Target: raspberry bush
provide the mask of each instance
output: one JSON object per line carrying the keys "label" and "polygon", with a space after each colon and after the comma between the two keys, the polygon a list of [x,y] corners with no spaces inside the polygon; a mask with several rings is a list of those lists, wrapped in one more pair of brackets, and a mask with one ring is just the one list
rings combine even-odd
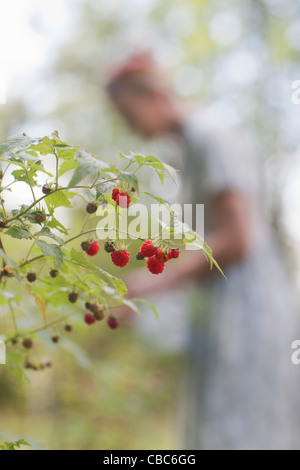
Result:
{"label": "raspberry bush", "polygon": [[[2,261],[0,272],[1,291],[0,300],[2,315],[8,318],[5,331],[0,331],[0,338],[6,343],[8,367],[16,376],[23,377],[25,369],[40,370],[52,366],[51,360],[42,360],[34,355],[35,345],[42,340],[40,334],[47,332],[53,343],[58,343],[61,335],[73,332],[72,317],[79,315],[82,322],[94,328],[96,323],[106,319],[101,326],[116,329],[119,325],[117,307],[125,303],[138,313],[138,304],[145,301],[141,299],[125,299],[126,287],[122,280],[103,269],[95,261],[98,251],[105,251],[119,271],[130,262],[130,249],[123,240],[99,237],[97,222],[98,209],[104,210],[107,204],[114,204],[116,212],[126,211],[139,199],[138,170],[143,167],[156,172],[162,184],[165,177],[176,178],[176,171],[153,156],[132,155],[128,156],[120,154],[120,168],[109,164],[81,148],[63,143],[56,131],[52,135],[41,138],[31,138],[24,134],[9,138],[0,146],[0,189],[1,193],[0,210],[0,254]],[[196,245],[212,264],[217,265],[209,248],[198,235],[186,227],[181,240],[173,238],[179,223],[167,202],[154,195],[145,192],[171,212],[170,239],[163,238],[165,227],[151,239],[140,239],[140,251],[132,255],[155,275],[163,273],[165,262],[179,257],[179,251],[186,244]],[[78,208],[80,203],[85,210],[86,216],[80,231],[76,234],[60,214],[59,208]],[[17,182],[24,182],[30,189],[32,200],[25,204],[21,193],[14,189]],[[14,254],[16,246],[23,243],[27,251],[19,260]],[[23,328],[25,313],[30,311],[31,327]],[[11,207],[11,194],[16,202],[16,207]],[[93,228],[86,229],[87,222],[93,223]],[[122,232],[116,226],[117,234]],[[157,315],[155,307],[149,304]],[[19,319],[20,309],[23,313]]]}

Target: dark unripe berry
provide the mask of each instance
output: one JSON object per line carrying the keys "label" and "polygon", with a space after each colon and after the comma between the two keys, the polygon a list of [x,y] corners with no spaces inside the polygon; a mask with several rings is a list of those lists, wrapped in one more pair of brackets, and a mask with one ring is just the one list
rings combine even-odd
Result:
{"label": "dark unripe berry", "polygon": [[24,366],[27,369],[29,369],[37,371],[38,369],[37,365],[33,363],[27,358],[26,358]]}
{"label": "dark unripe berry", "polygon": [[26,369],[30,369],[32,368],[32,364],[28,358],[26,358],[25,361],[24,366]]}
{"label": "dark unripe berry", "polygon": [[69,324],[67,324],[64,326],[64,330],[67,332],[72,332],[73,330],[73,326]]}
{"label": "dark unripe berry", "polygon": [[30,273],[28,273],[26,277],[28,281],[28,282],[33,283],[36,279],[36,274],[32,272]]}
{"label": "dark unripe berry", "polygon": [[92,312],[94,313],[94,312],[98,310],[99,307],[98,304],[94,303],[91,303],[87,302],[86,304],[86,308]]}
{"label": "dark unripe berry", "polygon": [[25,338],[22,343],[23,347],[27,349],[32,349],[34,344],[33,340],[31,339],[33,338],[27,337],[29,338]]}
{"label": "dark unripe berry", "polygon": [[97,310],[93,312],[94,318],[98,321],[100,321],[104,319],[105,315],[104,311],[100,309],[97,309]]}
{"label": "dark unripe berry", "polygon": [[104,245],[104,249],[107,253],[111,253],[115,251],[115,248],[114,241],[110,239],[109,239],[105,241]]}
{"label": "dark unripe berry", "polygon": [[13,268],[10,266],[6,265],[3,269],[3,271],[2,271],[4,276],[9,277],[13,277],[15,274]]}
{"label": "dark unripe berry", "polygon": [[144,258],[144,257],[139,251],[136,255],[136,259],[139,260],[143,260]]}
{"label": "dark unripe berry", "polygon": [[39,224],[40,224],[46,220],[46,216],[42,214],[36,214],[34,218],[35,222]]}
{"label": "dark unripe berry", "polygon": [[69,298],[70,303],[76,303],[76,302],[78,299],[78,294],[74,292],[70,293],[68,296],[68,300]]}
{"label": "dark unripe berry", "polygon": [[96,202],[92,201],[93,202],[89,202],[86,207],[86,212],[90,214],[95,213],[97,210],[98,206]]}
{"label": "dark unripe berry", "polygon": [[83,251],[88,251],[91,247],[91,243],[88,241],[84,241],[81,243],[81,247]]}
{"label": "dark unripe berry", "polygon": [[1,220],[0,221],[0,228],[5,228],[6,224],[5,221]]}
{"label": "dark unripe berry", "polygon": [[52,336],[52,338],[51,338],[53,343],[58,343],[60,338],[58,335],[54,335],[56,336]]}
{"label": "dark unripe berry", "polygon": [[110,316],[107,321],[108,326],[112,329],[117,329],[119,326],[119,321],[114,317]]}
{"label": "dark unripe berry", "polygon": [[47,194],[51,193],[51,188],[45,184],[42,186],[42,190],[43,194],[47,195]]}
{"label": "dark unripe berry", "polygon": [[14,337],[15,338],[11,338],[11,342],[13,346],[14,345],[18,344],[19,341],[18,338]]}
{"label": "dark unripe berry", "polygon": [[60,273],[59,272],[57,269],[52,269],[49,274],[51,274],[49,275],[53,278],[58,277],[56,276]]}

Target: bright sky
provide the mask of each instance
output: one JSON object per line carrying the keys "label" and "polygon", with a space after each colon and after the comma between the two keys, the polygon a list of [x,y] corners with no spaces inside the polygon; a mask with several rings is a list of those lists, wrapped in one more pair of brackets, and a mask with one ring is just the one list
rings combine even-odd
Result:
{"label": "bright sky", "polygon": [[18,92],[15,90],[12,93],[12,87],[17,87],[22,78],[26,78],[46,61],[51,53],[51,46],[68,35],[69,16],[67,11],[69,0],[43,0],[43,2],[36,0],[12,0],[0,3],[0,71],[2,80],[4,75],[7,87],[7,94]]}

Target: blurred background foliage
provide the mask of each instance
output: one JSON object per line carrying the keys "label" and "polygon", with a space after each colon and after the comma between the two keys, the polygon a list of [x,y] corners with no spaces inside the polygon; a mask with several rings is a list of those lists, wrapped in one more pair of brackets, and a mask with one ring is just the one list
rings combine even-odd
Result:
{"label": "blurred background foliage", "polygon": [[[272,202],[273,223],[285,244],[287,257],[293,260],[295,280],[299,282],[299,265],[293,259],[299,254],[300,226],[298,218],[300,165],[299,140],[300,108],[291,102],[292,82],[300,78],[300,4],[292,0],[185,0],[160,1],[156,0],[43,0],[12,0],[0,6],[0,49],[3,74],[7,82],[7,104],[0,106],[0,139],[23,131],[32,136],[45,135],[57,128],[64,141],[82,145],[105,159],[114,160],[120,150],[153,153],[164,160],[170,159],[173,147],[167,142],[144,142],[129,132],[108,102],[103,87],[111,63],[139,50],[151,50],[168,75],[174,92],[193,106],[201,104],[222,122],[247,128],[260,145],[268,186],[267,199]],[[168,351],[155,347],[134,329],[111,332],[104,328],[88,329],[77,322],[73,334],[64,339],[58,348],[48,344],[54,356],[55,368],[51,371],[30,374],[31,383],[20,385],[7,375],[4,366],[0,369],[1,425],[4,438],[24,437],[37,448],[121,449],[134,448],[176,448],[179,444],[175,430],[180,384],[179,378],[183,360],[180,345]],[[69,214],[70,222],[78,223],[82,215],[79,209],[77,214]],[[4,311],[0,313],[2,325],[7,321]],[[105,267],[106,262],[100,254],[97,260]],[[156,334],[159,324],[151,330]]]}

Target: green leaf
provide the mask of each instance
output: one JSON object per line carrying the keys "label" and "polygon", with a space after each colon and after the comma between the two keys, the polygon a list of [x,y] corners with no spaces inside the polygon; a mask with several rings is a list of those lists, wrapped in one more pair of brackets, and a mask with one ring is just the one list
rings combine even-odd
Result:
{"label": "green leaf", "polygon": [[33,162],[29,162],[28,165],[28,166],[32,171],[37,172],[39,172],[38,171],[43,173],[46,174],[51,177],[52,175],[51,173],[45,170],[41,164],[38,164]]}
{"label": "green leaf", "polygon": [[176,184],[177,182],[177,174],[178,170],[175,169],[171,166],[167,164],[164,164],[164,167],[167,172],[171,178]]}
{"label": "green leaf", "polygon": [[54,209],[58,207],[71,207],[71,204],[64,191],[56,191],[46,196],[45,201],[49,210]]}
{"label": "green leaf", "polygon": [[60,232],[66,235],[68,234],[68,230],[54,217],[52,216],[51,220],[49,221],[48,222],[48,227],[55,229],[56,229]]}
{"label": "green leaf", "polygon": [[161,204],[165,205],[169,205],[168,201],[167,201],[164,199],[160,197],[156,196],[155,196],[152,194],[148,192],[145,192],[143,193],[151,197]]}
{"label": "green leaf", "polygon": [[114,181],[104,181],[102,182],[101,182],[95,186],[97,194],[97,198],[101,197],[104,194],[111,190],[116,186],[116,182]]}
{"label": "green leaf", "polygon": [[35,171],[28,170],[24,169],[20,169],[22,170],[15,170],[12,172],[12,176],[14,176],[15,180],[20,181],[18,182],[23,182],[31,186],[35,186],[36,185],[36,181],[34,178],[38,175],[36,175]]}
{"label": "green leaf", "polygon": [[5,234],[10,236],[14,238],[21,239],[30,239],[32,238],[32,234],[28,231],[18,226],[13,226],[6,230]]}
{"label": "green leaf", "polygon": [[55,258],[58,267],[61,267],[63,263],[63,254],[59,246],[54,244],[49,244],[44,241],[40,240],[36,240],[36,245],[41,249],[42,253],[46,256],[50,256],[54,258]]}
{"label": "green leaf", "polygon": [[33,139],[24,134],[20,135],[18,135],[10,137],[1,145],[0,146],[0,155],[6,154],[11,152],[16,153],[22,150],[24,150],[34,143],[40,141],[40,139]]}
{"label": "green leaf", "polygon": [[77,162],[74,160],[67,160],[60,165],[59,170],[59,174],[58,172],[59,177],[66,173],[68,171],[75,169],[77,166]]}
{"label": "green leaf", "polygon": [[99,171],[104,168],[108,168],[108,165],[91,154],[83,150],[78,150],[75,155],[76,159],[77,157],[78,166],[73,175],[69,184],[69,188],[75,186],[80,182],[86,177],[90,175],[94,175],[96,176]]}
{"label": "green leaf", "polygon": [[145,156],[141,155],[134,154],[133,156],[135,161],[140,165],[143,164],[146,158]]}
{"label": "green leaf", "polygon": [[14,448],[20,448],[21,445],[28,446],[32,447],[31,446],[31,444],[30,444],[26,441],[23,439],[21,439],[15,442],[8,442],[6,441],[2,444],[4,445],[0,445],[0,449],[3,450],[17,450]]}
{"label": "green leaf", "polygon": [[34,234],[35,237],[45,236],[46,237],[53,239],[59,243],[61,245],[65,244],[64,243],[62,239],[51,231],[49,228],[45,226],[39,231]]}
{"label": "green leaf", "polygon": [[131,161],[134,161],[134,157],[133,155],[129,155],[129,156],[124,154],[121,152],[119,152],[119,158],[125,158]]}
{"label": "green leaf", "polygon": [[129,186],[132,187],[138,192],[139,188],[138,187],[138,182],[137,178],[135,174],[123,171],[120,171],[119,173],[122,181]]}

